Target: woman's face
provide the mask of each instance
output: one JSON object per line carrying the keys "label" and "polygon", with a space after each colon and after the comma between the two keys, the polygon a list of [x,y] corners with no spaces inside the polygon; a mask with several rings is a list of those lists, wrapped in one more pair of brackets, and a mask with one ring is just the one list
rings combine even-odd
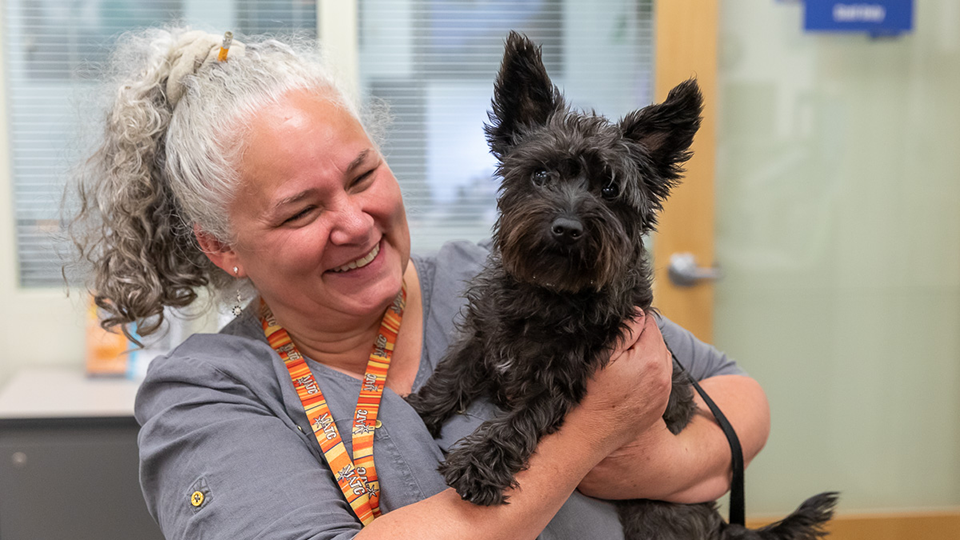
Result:
{"label": "woman's face", "polygon": [[229,211],[237,242],[228,249],[235,255],[235,262],[222,265],[230,274],[236,265],[242,277],[249,277],[273,310],[304,315],[330,315],[363,316],[382,311],[398,293],[409,257],[410,245],[409,232],[399,185],[385,161],[357,121],[347,111],[307,91],[292,91],[277,103],[255,113],[247,133],[240,163],[241,186]]}

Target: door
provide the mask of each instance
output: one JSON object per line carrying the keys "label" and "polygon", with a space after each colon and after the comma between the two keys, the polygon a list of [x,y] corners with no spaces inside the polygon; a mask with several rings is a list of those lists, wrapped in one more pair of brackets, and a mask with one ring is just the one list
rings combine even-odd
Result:
{"label": "door", "polygon": [[714,192],[717,103],[717,63],[718,1],[674,0],[660,1],[655,5],[655,99],[662,103],[671,87],[691,77],[696,77],[704,98],[703,120],[692,146],[693,156],[687,163],[683,183],[672,192],[659,219],[659,231],[653,242],[653,256],[655,263],[655,305],[664,314],[692,332],[703,341],[712,342],[714,285],[709,279],[691,287],[678,286],[668,279],[668,263],[674,254],[691,254],[699,264],[713,265],[714,255]]}

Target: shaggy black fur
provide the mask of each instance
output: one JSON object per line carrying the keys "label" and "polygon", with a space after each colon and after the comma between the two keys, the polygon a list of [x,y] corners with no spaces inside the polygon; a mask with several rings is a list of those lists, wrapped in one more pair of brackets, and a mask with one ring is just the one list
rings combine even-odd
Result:
{"label": "shaggy black fur", "polygon": [[[571,111],[545,71],[538,48],[517,33],[510,33],[497,83],[486,137],[497,159],[502,182],[493,252],[488,265],[470,287],[462,335],[424,387],[408,398],[435,437],[445,420],[483,394],[489,396],[504,413],[482,425],[449,454],[439,470],[463,498],[479,505],[504,504],[504,490],[516,485],[514,475],[524,468],[542,436],[558,430],[569,410],[583,399],[588,377],[606,364],[637,307],[646,310],[652,304],[651,279],[642,237],[653,230],[662,202],[679,179],[700,121],[702,100],[697,83],[691,79],[672,89],[665,102],[632,112],[615,124],[598,115]],[[729,538],[812,539],[820,536],[819,528],[830,516],[835,499],[832,493],[813,498],[780,525],[757,531],[726,526],[712,504],[682,505],[642,500],[617,503],[627,539],[698,539]],[[664,418],[671,432],[678,433],[688,424],[695,408],[687,376],[675,371],[673,390]]]}

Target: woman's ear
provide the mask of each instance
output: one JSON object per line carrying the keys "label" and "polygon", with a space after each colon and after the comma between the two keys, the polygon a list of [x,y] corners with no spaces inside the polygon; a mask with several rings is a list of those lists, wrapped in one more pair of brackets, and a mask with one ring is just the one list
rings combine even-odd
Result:
{"label": "woman's ear", "polygon": [[202,251],[207,257],[213,263],[228,274],[238,278],[244,277],[243,267],[240,263],[238,254],[229,246],[201,228],[199,224],[194,224],[193,231],[199,245]]}

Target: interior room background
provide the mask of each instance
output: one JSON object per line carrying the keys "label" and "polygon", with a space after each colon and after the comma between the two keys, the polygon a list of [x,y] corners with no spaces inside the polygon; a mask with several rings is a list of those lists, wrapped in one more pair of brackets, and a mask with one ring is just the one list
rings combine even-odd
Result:
{"label": "interior room background", "polygon": [[[751,514],[783,514],[808,495],[831,488],[842,491],[841,513],[924,510],[960,507],[960,132],[960,4],[949,0],[917,1],[913,32],[893,38],[803,33],[801,2],[726,0],[719,3],[716,106],[704,112],[716,121],[715,260],[725,275],[715,286],[713,343],[737,360],[768,392],[774,418],[769,444],[748,471],[748,508]],[[61,238],[60,196],[70,165],[82,156],[99,112],[83,105],[106,47],[124,30],[178,19],[216,33],[295,32],[331,42],[356,36],[359,54],[340,63],[364,102],[388,102],[393,120],[382,147],[404,190],[416,250],[429,250],[450,239],[484,239],[496,217],[494,167],[481,132],[506,31],[516,27],[543,44],[547,68],[574,105],[615,117],[664,97],[654,94],[655,4],[648,0],[516,0],[488,2],[441,0],[361,0],[345,24],[334,20],[340,9],[306,0],[216,2],[200,0],[116,1],[4,0],[0,14],[0,294],[0,385],[19,369],[40,366],[82,366],[85,296],[76,290],[66,297],[59,255],[71,249]],[[210,319],[191,324],[213,327]]]}

